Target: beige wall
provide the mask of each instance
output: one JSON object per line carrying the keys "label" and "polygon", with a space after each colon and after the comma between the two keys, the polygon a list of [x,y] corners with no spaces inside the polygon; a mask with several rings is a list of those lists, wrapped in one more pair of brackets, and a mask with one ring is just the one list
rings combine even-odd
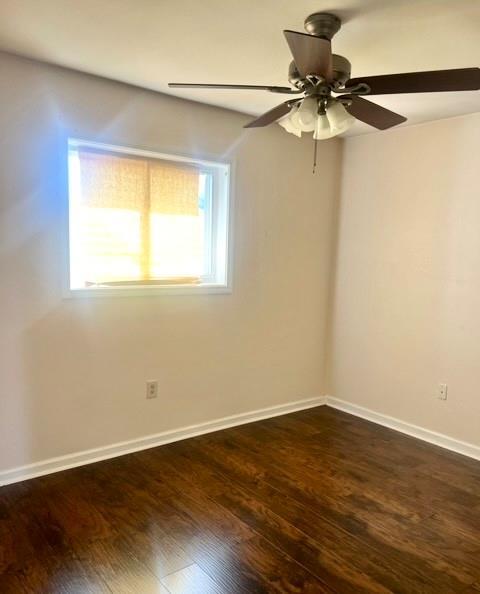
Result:
{"label": "beige wall", "polygon": [[[340,141],[321,142],[317,176],[311,174],[312,145],[284,133],[279,127],[243,132],[246,115],[188,102],[0,54],[2,85],[0,122],[0,470],[238,413],[329,393],[333,396],[472,443],[480,444],[480,401],[476,383],[480,368],[480,180],[478,162],[480,114],[347,139],[342,154]],[[99,300],[63,299],[66,165],[65,142],[67,135],[167,152],[231,160],[235,167],[234,291],[232,295],[123,298]],[[145,380],[159,379],[159,400],[145,400]],[[435,394],[438,382],[449,383],[448,401],[438,401]],[[341,180],[341,201],[337,210],[337,187]]]}
{"label": "beige wall", "polygon": [[[333,297],[329,392],[334,396],[420,426],[480,445],[480,129],[480,113],[382,133],[346,139],[344,151],[337,260]],[[435,398],[438,382],[449,383],[448,401]]]}
{"label": "beige wall", "polygon": [[[324,357],[328,283],[332,241],[332,218],[340,164],[340,142],[321,143],[317,176],[311,174],[312,147],[274,126],[263,130],[242,131],[246,116],[3,55],[0,59],[2,86],[0,109],[0,470],[229,415],[325,394]],[[63,227],[66,179],[65,142],[67,135],[149,149],[215,158],[229,157],[235,164],[234,290],[232,295],[125,298],[97,300],[61,299],[64,270]],[[145,400],[145,380],[158,378],[160,389],[159,400]]]}

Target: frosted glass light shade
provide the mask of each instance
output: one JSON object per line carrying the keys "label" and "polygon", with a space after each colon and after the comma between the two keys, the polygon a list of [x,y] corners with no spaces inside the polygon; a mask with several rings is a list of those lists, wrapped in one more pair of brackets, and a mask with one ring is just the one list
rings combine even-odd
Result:
{"label": "frosted glass light shade", "polygon": [[280,119],[277,123],[289,133],[301,138],[302,132],[313,132],[313,136],[315,140],[327,139],[342,133],[351,127],[356,120],[347,111],[341,102],[331,99],[326,109],[326,114],[318,115],[318,99],[314,97],[305,97],[302,102],[294,105],[286,116]]}
{"label": "frosted glass light shade", "polygon": [[329,121],[326,115],[322,114],[317,117],[316,125],[313,136],[315,140],[319,140],[326,139],[333,137],[336,133],[331,129]]}
{"label": "frosted glass light shade", "polygon": [[335,135],[340,134],[350,128],[355,123],[356,119],[348,113],[343,105],[338,101],[334,101],[327,106],[326,113],[330,126]]}
{"label": "frosted glass light shade", "polygon": [[292,116],[292,122],[303,132],[312,132],[315,128],[318,109],[318,104],[316,99],[312,97],[306,97],[302,102],[296,112]]}
{"label": "frosted glass light shade", "polygon": [[301,137],[302,131],[294,122],[293,119],[294,114],[298,111],[298,105],[294,105],[288,114],[277,122],[278,124],[288,132],[293,134],[297,136],[297,137]]}

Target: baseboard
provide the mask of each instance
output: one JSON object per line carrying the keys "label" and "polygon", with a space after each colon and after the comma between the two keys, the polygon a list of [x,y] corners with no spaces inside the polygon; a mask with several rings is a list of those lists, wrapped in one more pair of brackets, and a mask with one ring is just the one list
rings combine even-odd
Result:
{"label": "baseboard", "polygon": [[327,405],[334,408],[392,429],[438,446],[469,457],[480,460],[480,447],[418,426],[371,410],[349,402],[329,396],[327,396],[326,401]]}
{"label": "baseboard", "polygon": [[206,422],[139,438],[49,459],[32,464],[10,469],[0,472],[0,487],[44,475],[108,459],[228,428],[327,404],[331,407],[370,421],[463,455],[480,460],[480,447],[418,426],[346,401],[330,396],[325,396],[297,401],[221,418]]}
{"label": "baseboard", "polygon": [[323,405],[327,402],[325,397],[317,397],[306,399],[221,418],[206,422],[118,443],[112,444],[106,446],[74,453],[7,470],[0,472],[0,486],[22,481],[44,475],[108,459],[174,442],[231,427],[249,423]]}

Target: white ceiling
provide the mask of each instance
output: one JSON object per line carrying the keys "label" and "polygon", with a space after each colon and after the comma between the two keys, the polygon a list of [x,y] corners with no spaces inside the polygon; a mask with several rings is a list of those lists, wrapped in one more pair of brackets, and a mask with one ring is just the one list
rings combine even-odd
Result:
{"label": "white ceiling", "polygon": [[[283,100],[283,96],[251,91],[168,90],[168,81],[285,85],[290,54],[282,33],[283,28],[303,31],[303,20],[308,14],[321,10],[334,12],[343,19],[343,27],[334,39],[334,52],[345,56],[352,62],[352,76],[480,66],[480,0],[241,0],[5,0],[0,1],[0,49],[179,96],[256,115],[264,112]],[[377,102],[406,116],[410,124],[480,111],[480,92],[384,96],[376,98]],[[373,130],[359,122],[353,130],[357,133]]]}

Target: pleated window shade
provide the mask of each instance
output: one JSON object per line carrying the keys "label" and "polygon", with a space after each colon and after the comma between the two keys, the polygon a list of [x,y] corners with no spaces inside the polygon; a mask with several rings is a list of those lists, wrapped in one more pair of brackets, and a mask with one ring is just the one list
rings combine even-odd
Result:
{"label": "pleated window shade", "polygon": [[84,284],[111,285],[197,283],[201,274],[203,227],[200,219],[199,198],[200,169],[193,165],[163,160],[113,154],[80,149],[78,153],[80,173],[80,243],[84,270],[89,272]]}

